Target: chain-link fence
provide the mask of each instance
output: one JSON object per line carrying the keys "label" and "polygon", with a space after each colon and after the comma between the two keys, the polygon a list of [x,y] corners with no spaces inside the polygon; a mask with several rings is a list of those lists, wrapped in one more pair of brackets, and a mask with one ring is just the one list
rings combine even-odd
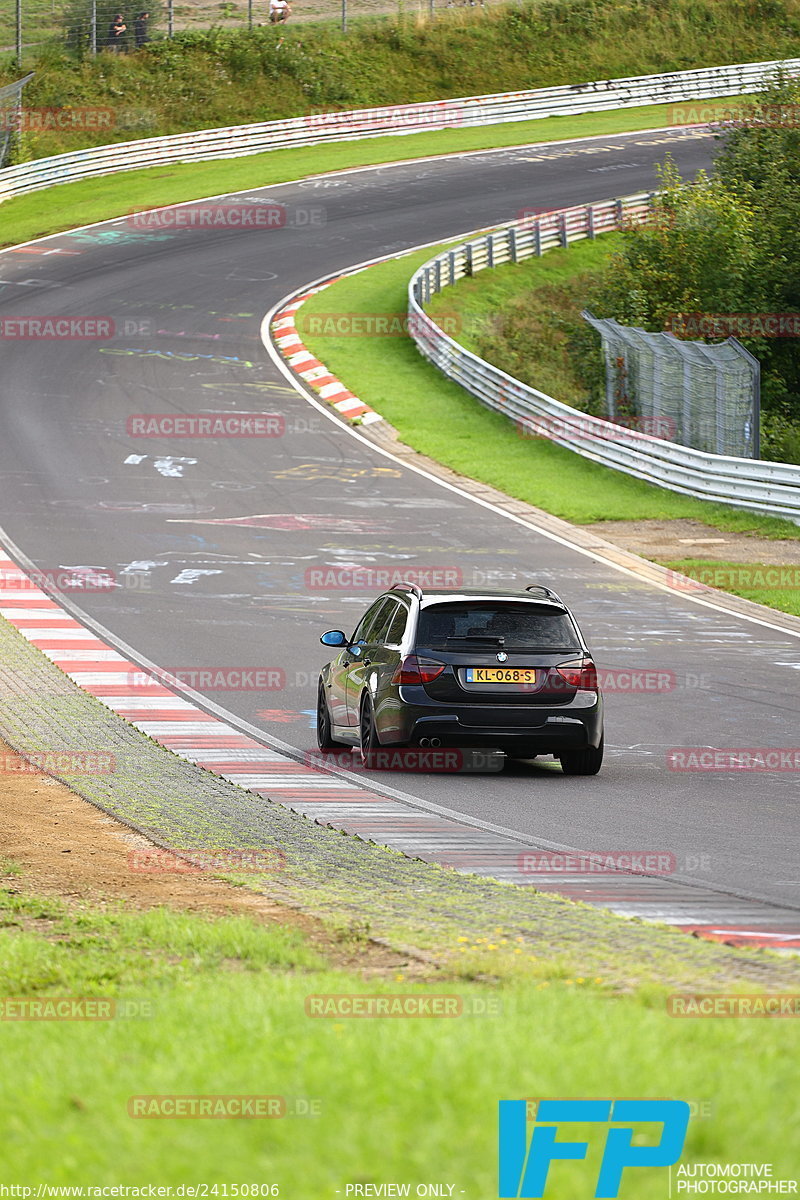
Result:
{"label": "chain-link fence", "polygon": [[13,138],[19,126],[19,117],[21,106],[22,89],[33,75],[29,75],[24,78],[0,89],[0,167],[7,165]]}
{"label": "chain-link fence", "polygon": [[759,458],[760,386],[760,364],[734,337],[714,345],[680,340],[670,333],[654,333],[622,325],[611,319],[597,319],[587,310],[581,315],[600,333],[606,369],[606,403],[608,419],[670,441],[710,453],[743,458]]}
{"label": "chain-link fence", "polygon": [[[0,0],[0,52],[16,52],[18,35],[24,61],[32,63],[43,46],[56,45],[91,53],[134,51],[147,40],[169,36],[182,31],[215,28],[239,30],[279,23],[278,16],[283,10],[267,0],[156,0],[152,4],[97,0]],[[502,0],[288,0],[287,20],[293,25],[310,21],[330,21],[346,29],[348,22],[366,17],[392,16],[425,17],[437,12],[462,8],[479,9]],[[114,18],[121,14],[123,30]]]}

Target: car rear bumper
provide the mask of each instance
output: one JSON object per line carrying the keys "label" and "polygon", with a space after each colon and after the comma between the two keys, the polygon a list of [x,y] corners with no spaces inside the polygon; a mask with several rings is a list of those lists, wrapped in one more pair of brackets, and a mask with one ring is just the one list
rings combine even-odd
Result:
{"label": "car rear bumper", "polygon": [[597,693],[579,693],[574,703],[556,706],[453,706],[427,703],[423,704],[405,703],[400,710],[399,728],[391,739],[417,745],[424,739],[437,739],[442,746],[469,746],[494,747],[514,752],[527,751],[532,754],[557,753],[559,749],[575,749],[599,746],[603,732],[603,698]]}

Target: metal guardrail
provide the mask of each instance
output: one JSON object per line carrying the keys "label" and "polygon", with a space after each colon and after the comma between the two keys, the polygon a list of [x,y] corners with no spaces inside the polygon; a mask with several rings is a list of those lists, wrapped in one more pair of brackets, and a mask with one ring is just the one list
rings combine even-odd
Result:
{"label": "metal guardrail", "polygon": [[800,72],[800,59],[732,65],[547,88],[536,90],[351,111],[314,114],[290,119],[125,142],[86,149],[34,161],[0,171],[0,201],[51,186],[106,174],[166,164],[238,157],[294,146],[308,146],[337,141],[538,119],[554,115],[571,115],[672,101],[676,102],[744,94],[758,90],[781,67],[791,72]]}
{"label": "metal guardrail", "polygon": [[16,104],[21,90],[33,77],[33,72],[26,75],[22,78],[4,86],[0,87],[0,102],[6,102],[11,101]]}
{"label": "metal guardrail", "polygon": [[800,466],[716,455],[689,448],[579,411],[527,385],[469,351],[448,335],[422,310],[433,294],[465,277],[506,262],[516,262],[620,226],[622,222],[640,220],[649,215],[651,196],[646,193],[592,205],[567,209],[518,222],[438,254],[416,271],[409,284],[409,330],[420,352],[451,379],[475,396],[481,403],[513,419],[521,435],[547,438],[596,462],[676,492],[800,522]]}
{"label": "metal guardrail", "polygon": [[0,168],[4,163],[6,159],[10,142],[18,121],[17,115],[20,109],[22,101],[22,89],[33,77],[33,73],[29,73],[25,77],[0,88]]}

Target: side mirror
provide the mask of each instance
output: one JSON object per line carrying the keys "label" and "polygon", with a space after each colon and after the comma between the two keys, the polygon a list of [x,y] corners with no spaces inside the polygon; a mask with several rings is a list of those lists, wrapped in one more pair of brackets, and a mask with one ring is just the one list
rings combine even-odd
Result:
{"label": "side mirror", "polygon": [[346,636],[341,630],[333,630],[325,633],[321,636],[320,641],[323,645],[334,647],[341,647],[348,644]]}

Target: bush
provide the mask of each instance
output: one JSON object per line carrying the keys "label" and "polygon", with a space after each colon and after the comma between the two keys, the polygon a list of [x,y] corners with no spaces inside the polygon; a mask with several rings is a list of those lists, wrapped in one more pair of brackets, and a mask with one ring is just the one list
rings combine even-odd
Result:
{"label": "bush", "polygon": [[768,460],[797,464],[800,463],[800,421],[791,417],[788,412],[781,410],[762,413],[761,430],[761,457]]}

